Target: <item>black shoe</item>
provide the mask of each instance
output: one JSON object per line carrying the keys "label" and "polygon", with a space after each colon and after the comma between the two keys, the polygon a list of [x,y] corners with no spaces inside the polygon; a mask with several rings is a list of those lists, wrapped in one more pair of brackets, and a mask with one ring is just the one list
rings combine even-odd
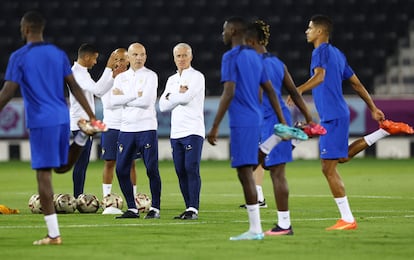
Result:
{"label": "black shoe", "polygon": [[[266,202],[265,198],[263,201],[258,201],[259,207],[260,208],[266,208],[268,207],[266,203]],[[246,208],[246,206],[247,205],[243,204],[238,207],[242,208]]]}
{"label": "black shoe", "polygon": [[184,212],[179,215],[174,217],[174,219],[182,219],[186,212],[185,210]]}
{"label": "black shoe", "polygon": [[150,210],[146,216],[145,215],[145,219],[158,219],[160,218],[160,214],[154,210]]}
{"label": "black shoe", "polygon": [[190,211],[185,211],[184,214],[181,219],[186,220],[194,220],[198,219],[198,214],[196,212],[189,210]]}
{"label": "black shoe", "polygon": [[129,218],[138,218],[140,217],[139,213],[135,213],[129,210],[125,211],[121,216],[117,216],[116,219]]}
{"label": "black shoe", "polygon": [[288,227],[290,228],[284,229],[282,228],[276,224],[277,225],[273,228],[263,233],[267,236],[272,236],[289,235],[293,235],[293,230],[291,226]]}

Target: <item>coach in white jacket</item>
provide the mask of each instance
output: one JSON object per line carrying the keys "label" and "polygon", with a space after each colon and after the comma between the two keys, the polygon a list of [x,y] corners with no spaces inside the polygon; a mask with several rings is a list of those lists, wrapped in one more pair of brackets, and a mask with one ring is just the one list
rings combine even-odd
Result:
{"label": "coach in white jacket", "polygon": [[155,104],[157,97],[158,77],[156,73],[144,66],[147,58],[145,47],[139,43],[132,43],[128,49],[128,57],[130,64],[130,68],[126,71],[118,75],[115,79],[110,98],[111,103],[116,106],[122,106],[122,117],[118,142],[118,149],[116,161],[116,172],[120,186],[127,203],[128,210],[122,215],[116,218],[138,218],[139,214],[135,203],[132,184],[130,178],[130,171],[132,162],[136,157],[136,152],[140,153],[145,164],[149,180],[152,199],[152,204],[150,210],[145,218],[160,218],[160,212],[161,180],[160,178],[158,164],[158,154],[157,119],[156,115]]}
{"label": "coach in white jacket", "polygon": [[176,173],[178,177],[180,188],[187,209],[182,213],[174,219],[198,219],[199,202],[201,185],[200,168],[201,155],[205,135],[204,114],[205,84],[205,79],[203,74],[191,67],[192,55],[192,50],[191,46],[185,43],[179,43],[173,49],[174,60],[177,67],[177,73],[169,77],[167,81],[165,90],[160,98],[159,105],[161,111],[171,111],[171,128],[170,139],[173,157]]}
{"label": "coach in white jacket", "polygon": [[[101,133],[101,157],[104,161],[103,178],[102,190],[103,192],[103,197],[111,194],[112,188],[113,177],[115,170],[116,159],[118,148],[118,137],[119,135],[122,117],[122,106],[112,106],[110,99],[111,94],[109,90],[106,94],[101,97],[103,108],[103,121],[108,128],[108,131]],[[118,74],[127,70],[129,65],[127,50],[123,48],[118,48],[113,53],[115,56],[115,62],[114,71],[119,72]],[[136,194],[136,179],[135,160],[131,166],[131,179],[134,189],[134,194]],[[102,214],[120,214],[121,210],[113,207],[109,207],[104,210]]]}

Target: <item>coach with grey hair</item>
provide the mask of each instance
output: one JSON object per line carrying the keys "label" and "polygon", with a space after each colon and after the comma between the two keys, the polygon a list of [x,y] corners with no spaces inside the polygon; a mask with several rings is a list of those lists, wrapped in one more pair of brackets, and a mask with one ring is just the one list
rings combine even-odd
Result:
{"label": "coach with grey hair", "polygon": [[186,208],[184,212],[173,219],[192,220],[198,219],[199,202],[201,186],[200,165],[202,150],[205,135],[204,114],[205,84],[205,79],[203,74],[191,66],[191,62],[193,57],[191,46],[186,43],[179,43],[173,49],[173,56],[178,72],[168,78],[165,89],[160,99],[159,103],[160,111],[171,111],[171,125],[170,140],[175,168],[178,178],[181,192],[183,196]]}

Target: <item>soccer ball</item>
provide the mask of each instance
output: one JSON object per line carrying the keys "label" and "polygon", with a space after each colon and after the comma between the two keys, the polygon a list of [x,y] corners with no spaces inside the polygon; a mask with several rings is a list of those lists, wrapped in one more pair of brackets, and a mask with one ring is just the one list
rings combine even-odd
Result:
{"label": "soccer ball", "polygon": [[150,197],[143,193],[137,193],[135,196],[135,201],[137,208],[140,213],[148,212],[151,206],[151,202],[152,202]]}
{"label": "soccer ball", "polygon": [[122,209],[123,205],[123,201],[122,197],[114,193],[113,193],[106,195],[103,199],[101,203],[102,208],[105,209],[109,207],[114,207],[120,209]]}
{"label": "soccer ball", "polygon": [[41,209],[40,199],[38,194],[35,194],[31,196],[28,202],[28,205],[32,213],[42,213],[42,207]]}
{"label": "soccer ball", "polygon": [[57,213],[74,213],[74,212],[76,209],[76,201],[75,197],[69,194],[60,194],[56,199],[54,205],[55,203],[55,209]]}
{"label": "soccer ball", "polygon": [[80,194],[77,199],[76,202],[78,211],[82,213],[96,213],[100,207],[100,203],[98,199],[95,195],[91,194]]}
{"label": "soccer ball", "polygon": [[55,194],[53,196],[53,201],[55,205],[57,198],[61,195],[63,194],[60,193]]}
{"label": "soccer ball", "polygon": [[61,193],[57,193],[53,195],[53,202],[56,210],[56,204],[57,198],[61,195],[63,194]]}

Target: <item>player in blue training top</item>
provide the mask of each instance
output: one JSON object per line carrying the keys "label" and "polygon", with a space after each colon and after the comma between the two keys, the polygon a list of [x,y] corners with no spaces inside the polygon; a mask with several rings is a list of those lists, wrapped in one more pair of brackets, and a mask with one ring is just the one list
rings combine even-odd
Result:
{"label": "player in blue training top", "polygon": [[236,17],[232,17],[225,22],[223,28],[223,42],[227,45],[231,45],[232,49],[228,51],[223,55],[221,73],[222,71],[221,81],[223,84],[223,91],[218,109],[212,126],[207,136],[208,142],[213,145],[216,144],[218,133],[218,127],[226,112],[228,110],[231,137],[230,142],[231,166],[237,169],[238,177],[242,185],[248,213],[250,227],[248,231],[238,236],[229,238],[232,240],[259,240],[264,238],[260,221],[260,215],[256,189],[252,173],[254,168],[258,163],[258,145],[259,145],[262,120],[262,114],[259,96],[260,85],[268,96],[271,104],[279,119],[282,124],[286,124],[278,100],[268,76],[264,68],[261,57],[251,48],[244,45],[244,35],[246,27],[246,23],[242,18]]}
{"label": "player in blue training top", "polygon": [[[311,115],[304,101],[297,91],[291,76],[287,68],[281,60],[267,51],[266,46],[268,45],[270,36],[270,26],[260,19],[248,25],[245,38],[247,44],[253,48],[262,55],[263,62],[279,100],[284,116],[288,124],[292,124],[290,112],[282,98],[282,86],[286,89],[304,116],[306,121],[309,125],[313,124]],[[286,178],[285,167],[287,163],[292,161],[292,144],[290,140],[283,141],[280,137],[275,136],[274,138],[278,138],[278,145],[270,151],[264,159],[263,165],[270,173],[273,185],[274,197],[276,202],[277,208],[278,221],[275,227],[265,232],[265,235],[292,235],[293,231],[290,220],[290,215],[288,206],[289,190]],[[267,140],[270,136],[273,136],[273,126],[279,123],[278,119],[274,113],[268,97],[265,93],[262,100],[263,118],[261,141]],[[255,171],[256,187],[258,186],[258,182],[262,183],[263,174],[257,174],[264,169],[259,166]],[[260,204],[260,198],[258,200]]]}
{"label": "player in blue training top", "polygon": [[350,119],[350,113],[342,92],[342,81],[349,80],[353,88],[357,93],[365,102],[370,110],[374,119],[380,122],[385,119],[383,112],[376,107],[370,95],[354,73],[352,69],[348,64],[345,56],[341,51],[329,43],[329,39],[333,26],[331,19],[323,15],[315,15],[310,20],[306,33],[307,41],[313,44],[314,48],[311,61],[310,70],[311,78],[306,82],[297,88],[300,94],[312,89],[315,105],[320,117],[321,123],[327,130],[327,134],[320,137],[319,146],[322,165],[322,171],[327,180],[340,212],[341,218],[335,225],[327,228],[327,230],[348,230],[357,228],[357,224],[351,211],[345,192],[345,188],[337,169],[339,158],[348,158],[348,139]]}
{"label": "player in blue training top", "polygon": [[86,100],[81,89],[74,79],[67,55],[54,45],[44,42],[43,37],[43,32],[45,25],[45,20],[39,12],[30,11],[25,14],[21,20],[20,27],[22,37],[27,43],[11,55],[6,72],[4,85],[0,93],[0,111],[12,98],[16,90],[20,87],[25,106],[26,125],[30,130],[31,160],[32,169],[36,170],[39,196],[48,232],[47,237],[33,242],[34,245],[62,244],[57,217],[53,203],[52,168],[59,172],[67,171],[72,167],[86,142],[88,136],[82,133],[75,137],[75,141],[71,146],[69,151],[70,130],[69,125],[69,109],[64,94],[65,83],[69,86],[70,90],[82,105],[92,121],[97,120]]}

